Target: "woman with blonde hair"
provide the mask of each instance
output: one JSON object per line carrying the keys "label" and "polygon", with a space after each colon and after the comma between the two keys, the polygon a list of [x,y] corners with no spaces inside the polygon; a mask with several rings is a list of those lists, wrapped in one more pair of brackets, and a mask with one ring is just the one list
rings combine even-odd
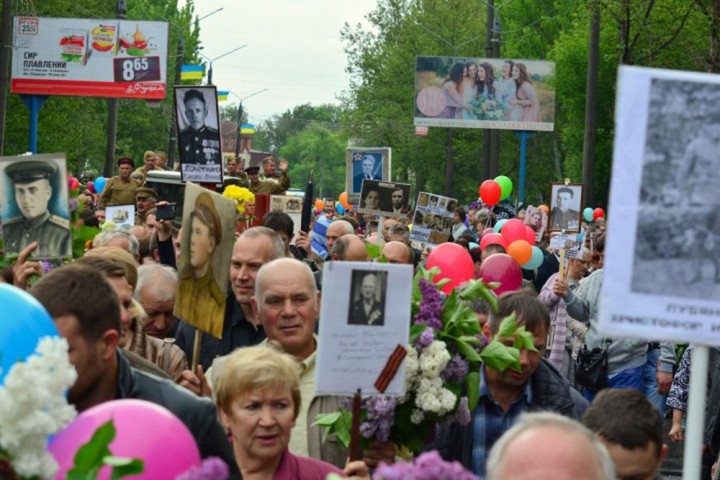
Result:
{"label": "woman with blonde hair", "polygon": [[272,344],[267,346],[258,346],[237,349],[229,355],[217,378],[216,387],[216,401],[222,424],[230,432],[235,459],[244,479],[309,480],[323,480],[331,473],[369,480],[367,468],[362,461],[350,462],[343,472],[333,465],[314,459],[292,454],[288,448],[292,429],[300,409],[301,398],[298,362],[293,357],[277,351]]}

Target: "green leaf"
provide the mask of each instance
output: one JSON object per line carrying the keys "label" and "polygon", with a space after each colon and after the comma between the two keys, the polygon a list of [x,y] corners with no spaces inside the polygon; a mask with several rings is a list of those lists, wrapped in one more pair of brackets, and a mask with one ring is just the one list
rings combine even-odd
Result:
{"label": "green leaf", "polygon": [[509,338],[514,334],[517,327],[517,317],[514,311],[510,316],[506,317],[503,319],[499,328],[498,335],[501,338]]}
{"label": "green leaf", "polygon": [[519,361],[519,352],[516,348],[509,347],[496,340],[492,340],[479,354],[485,365],[497,371],[502,372],[509,368],[511,368],[516,371],[520,371],[521,369]]}
{"label": "green leaf", "polygon": [[488,289],[484,289],[480,290],[481,297],[491,305],[493,312],[497,312],[498,305],[497,303],[497,299],[496,295],[488,288],[497,288],[500,285],[496,283],[487,283]]}
{"label": "green leaf", "polygon": [[144,461],[140,459],[123,458],[111,456],[103,458],[103,464],[113,467],[111,478],[113,480],[118,480],[128,476],[140,474],[144,472]]}
{"label": "green leaf", "polygon": [[537,352],[535,345],[535,340],[534,335],[530,332],[526,331],[524,326],[520,327],[516,333],[518,341],[520,340],[520,348],[522,348],[532,352]]}
{"label": "green leaf", "polygon": [[471,335],[468,335],[458,338],[462,341],[469,344],[478,345],[482,342],[480,340],[477,336]]}
{"label": "green leaf", "polygon": [[446,300],[443,305],[443,309],[441,315],[441,319],[446,331],[447,331],[448,326],[452,325],[451,321],[458,305],[457,295],[455,291],[453,291]]}
{"label": "green leaf", "polygon": [[346,447],[350,446],[351,435],[352,421],[352,414],[345,410],[341,410],[342,413],[338,422],[335,427],[335,431],[337,438],[340,443]]}
{"label": "green leaf", "polygon": [[90,440],[79,448],[75,456],[74,461],[74,467],[71,471],[86,472],[95,469],[102,465],[103,459],[110,455],[109,445],[115,437],[116,431],[112,420],[109,420],[97,429]]}
{"label": "green leaf", "polygon": [[381,254],[382,248],[380,245],[372,243],[366,243],[365,246],[367,253],[369,258],[375,259],[380,258]]}
{"label": "green leaf", "polygon": [[425,325],[422,325],[412,324],[410,328],[410,332],[409,343],[411,346],[415,341],[426,328],[430,328]]}
{"label": "green leaf", "polygon": [[461,339],[457,339],[457,345],[458,349],[463,356],[467,359],[471,361],[481,361],[481,355],[469,344],[465,341]]}
{"label": "green leaf", "polygon": [[315,426],[328,427],[334,425],[339,419],[341,415],[340,411],[336,412],[317,415],[314,422],[311,426]]}
{"label": "green leaf", "polygon": [[468,404],[470,412],[473,412],[479,400],[480,375],[479,371],[470,371],[465,378],[466,387],[468,398]]}
{"label": "green leaf", "polygon": [[482,290],[489,290],[482,280],[478,279],[479,280],[472,280],[468,281],[460,294],[460,299],[465,300],[474,300],[478,299],[482,297]]}

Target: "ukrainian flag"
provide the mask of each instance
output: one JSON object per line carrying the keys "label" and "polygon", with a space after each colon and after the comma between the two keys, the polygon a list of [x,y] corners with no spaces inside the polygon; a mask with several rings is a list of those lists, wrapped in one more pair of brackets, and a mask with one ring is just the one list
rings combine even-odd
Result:
{"label": "ukrainian flag", "polygon": [[241,134],[254,134],[255,130],[254,128],[254,124],[242,124],[241,127]]}
{"label": "ukrainian flag", "polygon": [[202,80],[204,74],[204,70],[202,65],[182,65],[181,72],[181,80]]}
{"label": "ukrainian flag", "polygon": [[218,89],[217,94],[218,101],[227,101],[228,99],[229,91],[219,91]]}

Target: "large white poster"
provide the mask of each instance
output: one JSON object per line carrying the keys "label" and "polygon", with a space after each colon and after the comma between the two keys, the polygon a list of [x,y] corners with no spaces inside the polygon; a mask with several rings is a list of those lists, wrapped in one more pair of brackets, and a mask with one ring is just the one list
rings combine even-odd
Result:
{"label": "large white poster", "polygon": [[13,53],[11,91],[17,94],[65,95],[162,100],[166,97],[166,81],[168,40],[168,23],[155,21],[135,21],[112,19],[92,19],[29,17],[14,17]]}
{"label": "large white poster", "polygon": [[715,75],[621,66],[619,73],[614,154],[610,202],[611,222],[606,243],[605,270],[598,330],[609,336],[626,336],[720,346],[720,114],[717,107],[720,102],[720,75]]}

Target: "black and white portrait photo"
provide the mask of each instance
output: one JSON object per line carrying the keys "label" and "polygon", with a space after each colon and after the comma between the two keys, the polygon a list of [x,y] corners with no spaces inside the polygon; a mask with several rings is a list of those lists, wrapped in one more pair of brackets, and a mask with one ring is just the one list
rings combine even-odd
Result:
{"label": "black and white portrait photo", "polygon": [[45,154],[28,156],[0,157],[0,213],[4,242],[4,256],[18,253],[37,240],[38,246],[32,254],[35,258],[50,258],[71,257],[72,248],[68,201],[68,187],[66,171],[66,158],[64,154]]}
{"label": "black and white portrait photo", "polygon": [[406,184],[372,181],[374,180],[363,180],[358,211],[361,213],[381,215],[395,217],[405,216],[410,210],[410,185]]}
{"label": "black and white portrait photo", "polygon": [[551,188],[550,225],[550,230],[563,230],[569,232],[580,232],[582,196],[583,188],[583,184],[574,184],[554,183]]}
{"label": "black and white portrait photo", "polygon": [[219,117],[216,90],[214,86],[199,86],[187,87],[175,86],[175,102],[178,132],[178,140],[182,179],[187,181],[222,183],[222,161],[221,140],[219,128]]}
{"label": "black and white portrait photo", "polygon": [[351,203],[356,203],[361,192],[363,180],[382,181],[389,181],[390,163],[390,148],[374,148],[368,149],[350,148],[346,150],[346,189]]}
{"label": "black and white portrait photo", "polygon": [[353,270],[351,280],[351,300],[348,315],[348,324],[355,325],[383,326],[385,319],[385,296],[388,271]]}

